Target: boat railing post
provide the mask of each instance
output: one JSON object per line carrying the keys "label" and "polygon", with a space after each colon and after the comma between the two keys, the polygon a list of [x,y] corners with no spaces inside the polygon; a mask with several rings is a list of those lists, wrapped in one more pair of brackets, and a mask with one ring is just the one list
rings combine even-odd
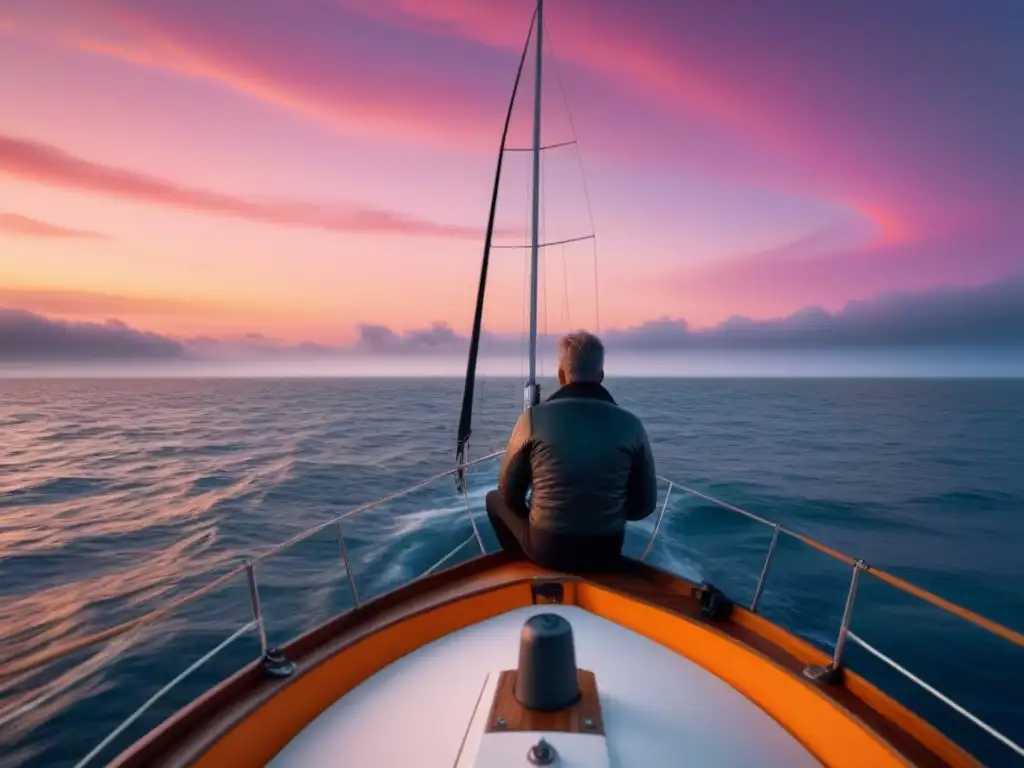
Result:
{"label": "boat railing post", "polygon": [[347,579],[356,609],[360,607],[360,601],[346,544],[342,529],[340,518],[336,523],[338,537],[343,563],[345,570]]}
{"label": "boat railing post", "polygon": [[780,531],[780,526],[776,523],[773,527],[773,533],[766,557],[755,591],[750,607],[750,612],[756,612],[760,601],[775,553]]}
{"label": "boat railing post", "polygon": [[245,564],[254,620],[257,628],[260,642],[262,664],[267,673],[276,677],[288,677],[295,671],[295,665],[285,657],[279,649],[268,647],[268,642],[253,560],[247,560]]}
{"label": "boat railing post", "polygon": [[265,657],[268,649],[268,645],[255,571],[254,563],[251,560],[246,562],[245,566],[252,607],[253,617],[257,628],[260,644],[261,657]]}
{"label": "boat railing post", "polygon": [[654,527],[650,538],[639,560],[643,562],[650,553],[653,547],[655,541],[659,533],[661,524],[664,517],[673,487],[673,482],[669,480],[665,498]]}
{"label": "boat railing post", "polygon": [[842,678],[843,662],[843,655],[850,627],[859,579],[862,571],[866,570],[868,566],[862,559],[858,559],[853,565],[850,584],[831,663],[825,666],[811,665],[803,670],[805,676],[817,682],[832,684],[839,682]]}
{"label": "boat railing post", "polygon": [[832,666],[838,668],[842,666],[842,659],[849,629],[860,576],[865,564],[863,560],[857,560],[854,564],[852,571],[850,584],[833,656]]}

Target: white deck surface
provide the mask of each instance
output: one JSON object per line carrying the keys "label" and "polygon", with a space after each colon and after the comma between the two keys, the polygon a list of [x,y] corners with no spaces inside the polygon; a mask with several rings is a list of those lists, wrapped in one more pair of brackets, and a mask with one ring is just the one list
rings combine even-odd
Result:
{"label": "white deck surface", "polygon": [[517,666],[520,631],[525,620],[535,613],[548,612],[562,614],[573,626],[578,666],[595,672],[607,736],[543,734],[562,756],[559,768],[671,768],[687,766],[800,768],[820,764],[773,719],[736,690],[693,663],[650,640],[574,606],[542,605],[519,609],[456,632],[411,653],[365,681],[315,719],[269,764],[274,768],[312,768],[320,766],[371,768],[530,768],[525,753],[538,734],[482,733],[499,671]]}

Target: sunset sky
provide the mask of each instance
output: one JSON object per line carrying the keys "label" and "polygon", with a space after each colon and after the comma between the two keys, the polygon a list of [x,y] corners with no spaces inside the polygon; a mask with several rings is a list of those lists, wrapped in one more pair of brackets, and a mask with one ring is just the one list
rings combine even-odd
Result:
{"label": "sunset sky", "polygon": [[[291,342],[351,344],[364,324],[406,333],[442,322],[464,335],[470,324],[500,127],[534,4],[524,0],[6,0],[0,7],[0,306],[59,320],[121,323],[177,339],[261,334]],[[651,0],[548,0],[544,143],[580,141],[545,153],[545,240],[589,235],[588,191],[597,239],[546,250],[547,320],[552,330],[570,325],[624,329],[662,318],[686,319],[692,329],[714,326],[737,314],[761,321],[816,306],[835,313],[854,299],[996,282],[1024,267],[1024,4],[1012,0],[855,3]],[[494,332],[519,332],[523,325],[524,250],[496,250],[486,325]],[[511,153],[502,191],[499,244],[523,243],[527,221],[527,153]],[[516,109],[511,145],[529,141],[528,97]],[[598,260],[599,318],[595,317],[594,250]]]}

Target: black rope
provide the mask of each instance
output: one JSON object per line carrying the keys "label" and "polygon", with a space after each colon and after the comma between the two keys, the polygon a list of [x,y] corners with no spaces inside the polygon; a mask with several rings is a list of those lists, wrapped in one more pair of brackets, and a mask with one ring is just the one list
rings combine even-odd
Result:
{"label": "black rope", "polygon": [[[472,429],[472,414],[477,362],[482,324],[485,294],[490,255],[501,176],[503,158],[515,100],[537,19],[537,13],[535,9],[530,25],[526,41],[519,64],[506,116],[497,160],[496,171],[487,226],[474,316],[474,320],[468,356],[465,385],[457,437],[456,466],[466,464],[466,452]],[[465,468],[459,468],[455,475],[457,489],[464,490]]]}

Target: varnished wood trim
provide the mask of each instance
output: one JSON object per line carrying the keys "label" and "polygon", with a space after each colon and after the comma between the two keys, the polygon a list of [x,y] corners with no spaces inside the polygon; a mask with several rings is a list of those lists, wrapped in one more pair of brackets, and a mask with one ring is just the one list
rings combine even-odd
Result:
{"label": "varnished wood trim", "polygon": [[596,679],[593,671],[577,670],[580,698],[576,703],[563,709],[549,712],[534,711],[524,708],[515,697],[516,670],[501,671],[486,727],[486,732],[517,731],[547,731],[604,735],[604,727]]}
{"label": "varnished wood trim", "polygon": [[530,604],[531,594],[527,583],[498,586],[484,592],[452,600],[409,616],[373,632],[366,633],[320,661],[313,670],[297,676],[271,699],[244,718],[214,743],[196,764],[201,768],[263,766],[320,713],[360,683],[399,658],[449,633]]}
{"label": "varnished wood trim", "polygon": [[637,601],[629,597],[595,585],[578,585],[578,606],[647,637],[695,662],[739,691],[770,715],[828,768],[908,768],[913,765],[894,747],[811,684],[792,674],[768,658],[710,626]]}
{"label": "varnished wood trim", "polygon": [[364,604],[360,608],[340,615],[285,645],[284,652],[298,667],[294,676],[283,679],[266,676],[258,660],[252,663],[175,714],[113,760],[110,768],[149,768],[153,766],[177,767],[194,765],[223,734],[300,677],[316,667],[319,662],[357,639],[417,613],[429,610],[448,601],[455,601],[472,592],[512,583],[519,583],[538,572],[531,564],[516,561],[500,552],[478,558],[445,571],[411,583]]}
{"label": "varnished wood trim", "polygon": [[[962,768],[981,768],[981,764],[930,724],[856,673],[845,669],[843,685],[826,689],[829,696],[857,715],[879,734],[896,744],[918,765],[947,765]],[[766,619],[741,608],[733,613],[732,624],[745,629],[786,652],[792,661],[782,658],[782,664],[796,673],[809,664],[821,665],[831,662],[831,656],[803,640],[792,635]],[[763,643],[749,640],[751,646],[765,647]]]}
{"label": "varnished wood trim", "polygon": [[1019,647],[1024,647],[1024,634],[1011,629],[943,598],[887,572],[874,567],[869,567],[867,571],[880,580],[915,597],[962,619]]}
{"label": "varnished wood trim", "polygon": [[[981,763],[930,724],[853,672],[846,670],[844,685],[820,687],[821,692],[863,722],[901,752],[917,768],[982,768]],[[711,624],[719,631],[769,658],[799,678],[805,665],[826,663],[832,658],[813,645],[760,616],[735,605],[729,621]],[[691,597],[692,583],[645,564],[631,562],[624,573],[594,574],[588,580],[630,596],[634,599],[705,624],[711,623],[702,616],[699,603]]]}
{"label": "varnished wood trim", "polygon": [[[254,754],[220,751],[228,735],[244,733],[261,743],[265,734],[242,725],[263,721],[259,710],[278,711],[279,702],[295,702],[295,694],[283,695],[306,678],[320,678],[321,666],[335,667],[341,654],[385,630],[404,627],[406,622],[420,617],[418,639],[410,637],[405,654],[434,637],[459,628],[475,614],[484,618],[531,602],[529,583],[538,580],[563,581],[566,604],[579,603],[590,583],[641,607],[655,608],[697,624],[709,624],[690,595],[691,583],[658,569],[633,562],[624,573],[577,576],[553,573],[497,552],[405,586],[330,621],[287,645],[285,651],[298,666],[295,676],[282,680],[267,677],[257,663],[249,666],[172,717],[111,763],[119,768],[142,766],[218,765],[208,759],[215,754],[234,767],[266,763]],[[817,688],[824,697],[875,732],[911,764],[924,768],[935,766],[977,768],[980,764],[937,730],[855,674],[846,671],[846,685]],[[811,686],[799,676],[806,662],[820,663],[828,658],[819,650],[759,616],[736,607],[731,620],[714,624],[712,629],[791,673],[803,686]],[[301,716],[289,719],[292,736],[335,698],[379,669],[370,664],[340,687],[308,683],[317,693],[315,707],[303,707]],[[274,754],[290,737],[282,732],[267,732],[277,747],[262,746],[260,754]],[[476,606],[469,611],[439,611],[468,599]],[[393,643],[382,659],[397,652]],[[515,593],[515,599],[508,603],[505,596]]]}

